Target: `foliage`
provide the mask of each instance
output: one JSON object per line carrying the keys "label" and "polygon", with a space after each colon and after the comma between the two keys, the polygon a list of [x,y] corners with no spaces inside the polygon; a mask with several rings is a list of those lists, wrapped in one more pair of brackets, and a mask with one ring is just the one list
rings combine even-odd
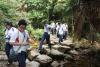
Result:
{"label": "foliage", "polygon": [[43,31],[44,33],[43,29],[36,29],[32,28],[31,24],[30,23],[27,27],[28,32],[29,31],[31,39],[32,38],[36,38],[34,39],[38,40],[42,37]]}
{"label": "foliage", "polygon": [[[27,30],[28,30],[31,36],[36,38],[37,39],[41,38],[41,37],[43,33],[43,29],[37,29],[39,28],[43,28],[44,22],[52,23],[50,22],[53,21],[59,21],[67,23],[69,25],[69,29],[70,31],[68,31],[73,33],[71,34],[75,33],[71,31],[75,31],[74,30],[74,26],[76,21],[75,20],[77,19],[76,15],[78,15],[78,12],[76,10],[80,9],[80,0],[0,0],[0,35],[4,35],[4,24],[3,26],[4,19],[9,19],[14,22],[13,23],[15,26],[16,24],[18,21],[18,20],[23,18],[27,20],[28,20],[29,23],[28,24]],[[88,29],[88,25],[85,23],[83,27],[84,27],[84,29],[82,33],[83,33],[86,31],[87,33]],[[86,20],[83,21],[88,23],[88,21],[84,21]],[[86,34],[83,34],[83,35],[84,36]],[[99,36],[98,33],[97,35]],[[75,14],[75,17],[74,15]]]}

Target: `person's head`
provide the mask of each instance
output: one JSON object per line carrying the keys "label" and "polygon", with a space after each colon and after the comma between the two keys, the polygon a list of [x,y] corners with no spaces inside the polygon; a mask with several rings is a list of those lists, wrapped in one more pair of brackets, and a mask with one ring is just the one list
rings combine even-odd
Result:
{"label": "person's head", "polygon": [[48,22],[44,22],[44,26],[48,25]]}
{"label": "person's head", "polygon": [[5,22],[5,26],[8,30],[9,29],[13,26],[12,23],[13,22],[7,21]]}
{"label": "person's head", "polygon": [[19,20],[18,24],[18,28],[22,33],[24,31],[27,25],[26,20],[22,19],[20,20]]}

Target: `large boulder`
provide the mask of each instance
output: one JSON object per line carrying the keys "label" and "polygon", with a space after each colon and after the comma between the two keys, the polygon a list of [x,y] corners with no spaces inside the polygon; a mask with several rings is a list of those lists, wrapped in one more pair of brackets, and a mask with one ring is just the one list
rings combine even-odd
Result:
{"label": "large boulder", "polygon": [[28,51],[28,59],[31,61],[37,57],[37,56],[41,54],[38,52],[39,51],[35,49],[33,50]]}
{"label": "large boulder", "polygon": [[62,47],[58,47],[58,50],[61,52],[66,53],[70,50],[72,49],[68,46],[60,46]]}
{"label": "large boulder", "polygon": [[47,55],[41,55],[37,56],[37,58],[35,60],[40,63],[40,67],[49,67],[51,65],[52,59],[52,58]]}
{"label": "large boulder", "polygon": [[57,60],[64,60],[65,56],[63,55],[65,54],[57,50],[53,49],[52,48],[49,52],[47,49],[48,53],[48,54],[52,59]]}
{"label": "large boulder", "polygon": [[37,56],[35,60],[41,63],[48,63],[52,62],[52,58],[47,55],[41,55]]}

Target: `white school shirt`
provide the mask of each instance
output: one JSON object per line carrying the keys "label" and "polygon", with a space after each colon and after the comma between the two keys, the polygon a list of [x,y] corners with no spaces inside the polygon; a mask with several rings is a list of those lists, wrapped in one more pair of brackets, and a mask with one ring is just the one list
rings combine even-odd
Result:
{"label": "white school shirt", "polygon": [[66,25],[66,31],[68,31],[68,25],[66,23],[65,27]]}
{"label": "white school shirt", "polygon": [[63,25],[60,25],[58,32],[61,36],[62,35],[64,34]]}
{"label": "white school shirt", "polygon": [[46,33],[50,34],[50,29],[49,31],[50,26],[47,24],[45,24],[44,28],[44,32],[48,32]]}
{"label": "white school shirt", "polygon": [[67,31],[66,25],[64,23],[63,25],[63,30],[66,31]]}
{"label": "white school shirt", "polygon": [[[14,35],[13,34],[10,40],[10,42],[16,42],[17,37],[18,38],[20,43],[21,42],[27,43],[27,39],[29,38],[29,35],[27,31],[25,29],[25,32],[20,32],[18,29]],[[13,45],[14,50],[17,51],[19,52],[17,53],[21,53],[21,51],[27,52],[26,51],[29,46],[30,45]],[[19,48],[20,46],[20,50]],[[19,50],[18,51],[18,49],[19,49]]]}
{"label": "white school shirt", "polygon": [[56,27],[56,31],[58,32],[60,27],[58,24]]}
{"label": "white school shirt", "polygon": [[18,30],[14,27],[12,27],[8,30],[9,29],[6,29],[5,34],[5,41],[8,42],[9,42],[9,41],[11,37],[11,35],[15,34],[15,31]]}
{"label": "white school shirt", "polygon": [[51,23],[51,28],[55,28],[55,23],[53,23],[55,22]]}
{"label": "white school shirt", "polygon": [[63,29],[64,31],[68,31],[68,25],[67,24],[63,24]]}

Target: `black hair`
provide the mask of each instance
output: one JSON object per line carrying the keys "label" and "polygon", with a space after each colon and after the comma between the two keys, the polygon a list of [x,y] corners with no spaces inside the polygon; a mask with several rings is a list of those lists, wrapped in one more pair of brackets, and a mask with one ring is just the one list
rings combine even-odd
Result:
{"label": "black hair", "polygon": [[22,19],[21,20],[20,19],[18,23],[19,27],[20,25],[24,25],[27,26],[26,20]]}
{"label": "black hair", "polygon": [[13,25],[11,21],[5,21],[5,24],[10,26],[14,26]]}

